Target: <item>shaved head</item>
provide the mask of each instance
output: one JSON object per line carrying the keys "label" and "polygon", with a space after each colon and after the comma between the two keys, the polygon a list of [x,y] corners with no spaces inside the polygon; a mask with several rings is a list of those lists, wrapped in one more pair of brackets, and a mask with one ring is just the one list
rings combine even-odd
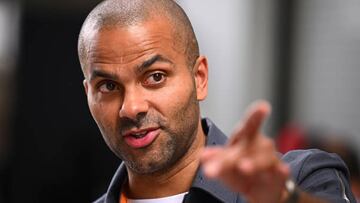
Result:
{"label": "shaved head", "polygon": [[183,9],[176,3],[172,0],[105,0],[92,10],[86,19],[81,29],[80,36],[79,34],[78,49],[79,58],[83,72],[87,65],[87,61],[89,48],[90,44],[89,39],[95,33],[102,29],[110,29],[116,27],[126,27],[134,25],[138,25],[146,21],[150,21],[155,18],[159,19],[159,17],[168,21],[172,27],[173,39],[178,50],[183,52],[186,56],[187,62],[189,67],[192,67],[199,55],[198,43],[191,24]]}

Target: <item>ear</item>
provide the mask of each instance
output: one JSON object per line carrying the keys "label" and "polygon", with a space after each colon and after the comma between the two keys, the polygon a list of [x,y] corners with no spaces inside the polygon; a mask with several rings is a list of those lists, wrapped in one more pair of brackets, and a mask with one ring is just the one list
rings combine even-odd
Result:
{"label": "ear", "polygon": [[204,56],[200,56],[196,61],[193,71],[194,71],[195,82],[196,86],[197,96],[197,100],[201,101],[205,99],[207,95],[208,91],[208,67],[207,58]]}
{"label": "ear", "polygon": [[88,84],[86,79],[84,79],[83,82],[83,84],[86,96],[88,93]]}

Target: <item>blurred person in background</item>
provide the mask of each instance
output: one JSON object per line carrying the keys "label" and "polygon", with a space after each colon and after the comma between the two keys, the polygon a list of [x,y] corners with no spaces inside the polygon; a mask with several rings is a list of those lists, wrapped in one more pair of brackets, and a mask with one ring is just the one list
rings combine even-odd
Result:
{"label": "blurred person in background", "polygon": [[[96,202],[245,202],[244,198],[251,202],[355,202],[349,187],[347,168],[338,156],[315,150],[290,152],[280,159],[271,140],[260,133],[261,124],[270,112],[270,106],[265,102],[255,103],[250,109],[243,123],[238,126],[228,141],[223,133],[208,119],[200,119],[199,101],[204,100],[207,95],[208,77],[208,66],[206,57],[200,56],[197,41],[190,23],[184,11],[172,0],[140,1],[106,0],[91,11],[81,29],[78,45],[80,61],[84,75],[84,85],[90,110],[109,148],[124,162],[115,174],[107,192]],[[214,147],[204,149],[205,145]]]}

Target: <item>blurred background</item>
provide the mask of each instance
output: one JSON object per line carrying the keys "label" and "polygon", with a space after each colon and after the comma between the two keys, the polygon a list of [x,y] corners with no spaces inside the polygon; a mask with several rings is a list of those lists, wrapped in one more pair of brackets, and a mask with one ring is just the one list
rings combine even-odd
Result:
{"label": "blurred background", "polygon": [[[228,134],[252,101],[259,99],[268,99],[273,106],[273,112],[265,127],[266,133],[275,139],[280,152],[285,152],[291,149],[315,147],[340,154],[348,164],[352,174],[354,192],[360,188],[358,160],[360,139],[360,80],[360,0],[319,0],[178,0],[191,19],[199,41],[202,54],[208,56],[210,67],[209,97],[202,104],[202,115],[210,118]],[[0,202],[90,202],[105,192],[110,180],[120,161],[107,148],[88,110],[82,83],[83,78],[77,56],[77,39],[80,28],[86,16],[99,0],[56,1],[38,0],[17,1],[13,0],[0,0]]]}

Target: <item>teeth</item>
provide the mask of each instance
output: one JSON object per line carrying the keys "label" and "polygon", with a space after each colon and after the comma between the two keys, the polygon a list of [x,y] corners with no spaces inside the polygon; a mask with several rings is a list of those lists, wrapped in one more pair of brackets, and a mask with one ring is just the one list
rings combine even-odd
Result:
{"label": "teeth", "polygon": [[131,135],[134,136],[136,138],[140,138],[144,137],[147,133],[147,131],[143,131],[145,132],[135,133]]}
{"label": "teeth", "polygon": [[144,132],[136,133],[134,134],[138,136],[139,136],[143,135],[147,133],[145,130]]}

